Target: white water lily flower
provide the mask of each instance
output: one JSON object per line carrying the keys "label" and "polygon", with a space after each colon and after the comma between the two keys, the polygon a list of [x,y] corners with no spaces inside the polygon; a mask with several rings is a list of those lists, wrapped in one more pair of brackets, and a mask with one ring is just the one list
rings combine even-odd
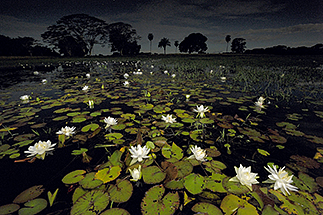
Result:
{"label": "white water lily flower", "polygon": [[34,71],[33,74],[35,75],[39,75],[39,72],[38,71]]}
{"label": "white water lily flower", "polygon": [[263,104],[265,99],[264,99],[261,95],[255,103],[256,107],[264,108]]}
{"label": "white water lily flower", "polygon": [[172,74],[171,77],[174,78],[176,77],[176,74]]}
{"label": "white water lily flower", "polygon": [[122,84],[125,86],[129,86],[129,82],[127,81],[126,81]]}
{"label": "white water lily flower", "polygon": [[86,75],[87,78],[90,78],[91,76],[88,72]]}
{"label": "white water lily flower", "polygon": [[168,74],[168,71],[166,70],[165,69],[164,74]]}
{"label": "white water lily flower", "polygon": [[105,129],[109,128],[109,127],[117,124],[117,119],[116,119],[112,117],[108,117],[107,119],[105,116],[104,121],[107,125],[106,125]]}
{"label": "white water lily flower", "polygon": [[194,158],[199,161],[206,161],[206,159],[205,159],[207,155],[206,152],[206,150],[202,149],[199,147],[195,145],[196,146],[191,146],[190,150],[194,154],[187,158],[190,159],[194,159]]}
{"label": "white water lily flower", "polygon": [[28,103],[30,98],[30,95],[22,95],[24,96],[20,96],[20,101],[21,99],[24,103]]}
{"label": "white water lily flower", "polygon": [[191,95],[187,94],[185,96],[187,101],[188,99],[189,101],[190,96]]}
{"label": "white water lily flower", "polygon": [[60,131],[56,132],[56,134],[63,134],[68,137],[73,135],[74,133],[75,135],[75,131],[76,127],[72,126],[74,127],[65,126],[65,129],[63,126]]}
{"label": "white water lily flower", "polygon": [[228,78],[224,77],[220,77],[221,82],[226,82],[226,79]]}
{"label": "white water lily flower", "polygon": [[247,186],[252,192],[252,184],[256,184],[260,183],[256,180],[258,178],[257,173],[252,173],[251,170],[251,166],[247,167],[243,167],[240,163],[240,167],[239,168],[235,167],[235,171],[237,175],[229,180],[229,181],[240,182],[241,184]]}
{"label": "white water lily flower", "polygon": [[94,108],[94,101],[93,100],[89,100],[88,102],[89,108],[92,108],[90,109]]}
{"label": "white water lily flower", "polygon": [[203,108],[205,107],[202,105],[201,106],[197,106],[197,109],[193,109],[194,112],[198,112],[198,117],[199,115],[201,119],[202,118],[206,115],[204,113],[208,111],[209,111],[208,107]]}
{"label": "white water lily flower", "polygon": [[48,83],[47,82],[47,79],[43,79],[42,82],[44,84]]}
{"label": "white water lily flower", "polygon": [[129,75],[130,74],[126,73],[123,75],[126,80],[129,76]]}
{"label": "white water lily flower", "polygon": [[171,124],[177,121],[176,120],[174,117],[173,119],[171,114],[167,114],[166,118],[165,116],[162,116],[162,120],[163,120],[167,123],[171,123]]}
{"label": "white water lily flower", "polygon": [[51,148],[53,147],[57,144],[51,144],[51,142],[49,139],[46,143],[46,141],[40,141],[33,146],[29,146],[28,151],[24,151],[27,155],[28,153],[31,154],[26,157],[36,156],[38,158],[44,159],[46,154],[47,153],[53,150],[55,148]]}
{"label": "white water lily flower", "polygon": [[284,170],[285,167],[279,169],[279,171],[277,171],[277,166],[274,165],[272,169],[272,167],[268,165],[268,168],[264,167],[271,175],[268,176],[269,179],[263,182],[264,183],[274,183],[274,190],[280,189],[283,193],[285,196],[290,195],[289,190],[292,191],[298,191],[298,187],[294,186],[290,184],[294,181],[292,179],[293,175],[288,176],[288,172]]}
{"label": "white water lily flower", "polygon": [[146,146],[142,147],[140,146],[142,145],[138,145],[136,146],[131,146],[131,148],[129,150],[131,154],[132,159],[133,158],[130,164],[131,165],[137,162],[138,160],[138,162],[142,162],[144,158],[149,158],[148,154],[150,150]]}
{"label": "white water lily flower", "polygon": [[129,171],[132,177],[133,178],[129,180],[132,181],[136,181],[140,180],[142,176],[141,170],[141,166],[140,164],[137,170],[137,168],[131,169],[133,170],[129,169]]}
{"label": "white water lily flower", "polygon": [[82,89],[83,91],[87,91],[89,88],[86,84]]}

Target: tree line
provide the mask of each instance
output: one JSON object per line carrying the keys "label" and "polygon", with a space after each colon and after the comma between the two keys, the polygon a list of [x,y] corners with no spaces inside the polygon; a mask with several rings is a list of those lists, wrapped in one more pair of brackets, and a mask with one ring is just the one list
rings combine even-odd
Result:
{"label": "tree line", "polygon": [[[48,43],[48,47],[43,46],[34,39],[30,37],[9,38],[0,34],[0,56],[61,56],[76,57],[91,56],[94,45],[101,45],[103,48],[107,43],[112,53],[120,55],[135,55],[140,53],[141,46],[137,43],[141,38],[130,24],[120,22],[109,24],[102,20],[85,14],[73,14],[61,18],[53,25],[49,26],[45,32],[41,35],[43,42]],[[227,44],[226,49],[227,53],[230,41],[231,43],[231,52],[236,53],[261,54],[291,54],[297,52],[303,52],[303,54],[323,54],[323,44],[318,44],[309,48],[304,47],[296,49],[283,46],[277,46],[265,49],[260,49],[246,50],[246,40],[243,38],[235,38],[231,41],[231,35],[226,35],[225,40]],[[175,48],[181,52],[188,53],[205,53],[208,48],[206,43],[207,37],[200,33],[191,33],[180,42],[175,40],[174,44]],[[158,47],[163,49],[165,54],[168,46],[171,46],[170,40],[165,37],[158,42]],[[154,35],[149,32],[148,37],[150,47],[150,54]]]}

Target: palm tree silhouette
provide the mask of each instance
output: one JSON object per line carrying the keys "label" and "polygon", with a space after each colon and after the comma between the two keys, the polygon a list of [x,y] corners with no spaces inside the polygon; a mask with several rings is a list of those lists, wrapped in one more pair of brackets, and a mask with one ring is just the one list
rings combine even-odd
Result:
{"label": "palm tree silhouette", "polygon": [[231,40],[231,35],[227,35],[225,38],[226,44],[227,42],[226,52],[228,52],[228,45]]}
{"label": "palm tree silhouette", "polygon": [[179,41],[175,41],[174,44],[174,45],[176,48],[176,54],[177,52],[177,48],[179,45]]}
{"label": "palm tree silhouette", "polygon": [[169,39],[164,37],[164,38],[161,39],[158,45],[158,49],[159,48],[163,47],[164,50],[164,54],[166,54],[166,46],[171,46],[171,44],[169,40]]}
{"label": "palm tree silhouette", "polygon": [[154,37],[152,33],[149,33],[148,35],[148,39],[150,42],[150,52],[151,54],[152,41]]}

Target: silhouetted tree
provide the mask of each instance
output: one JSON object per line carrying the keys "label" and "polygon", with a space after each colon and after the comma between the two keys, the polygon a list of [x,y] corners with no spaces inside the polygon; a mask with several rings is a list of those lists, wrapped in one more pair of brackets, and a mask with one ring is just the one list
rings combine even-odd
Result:
{"label": "silhouetted tree", "polygon": [[[94,17],[84,14],[75,14],[62,17],[56,22],[57,24],[49,26],[46,31],[41,36],[45,42],[47,42],[55,47],[59,49],[63,48],[61,44],[66,44],[67,41],[72,41],[72,46],[79,46],[77,50],[82,48],[84,55],[91,55],[92,49],[95,44],[100,44],[103,46],[108,40],[108,24],[104,21]],[[64,52],[72,54],[68,56],[78,55],[80,53],[73,53],[74,48],[71,47],[67,48],[73,51],[71,52]]]}
{"label": "silhouetted tree", "polygon": [[141,46],[137,44],[137,42],[140,38],[141,37],[137,35],[135,28],[134,30],[131,25],[122,22],[118,22],[109,25],[109,41],[111,48],[111,52],[117,51],[121,55],[131,55],[138,54],[140,50]]}
{"label": "silhouetted tree", "polygon": [[159,48],[163,47],[164,51],[164,54],[166,54],[166,48],[167,46],[171,46],[171,44],[169,40],[169,39],[164,37],[164,38],[161,39],[158,45]]}
{"label": "silhouetted tree", "polygon": [[225,38],[225,40],[227,44],[226,48],[226,52],[228,52],[228,45],[231,40],[231,36],[229,35],[228,34]]}
{"label": "silhouetted tree", "polygon": [[193,52],[203,53],[204,52],[207,50],[207,44],[206,46],[207,37],[206,37],[200,33],[191,33],[188,37],[184,38],[184,40],[179,44],[179,48],[180,52],[189,52],[189,54]]}
{"label": "silhouetted tree", "polygon": [[232,52],[237,53],[242,53],[244,52],[246,47],[246,43],[244,38],[236,38],[232,41],[231,46],[231,48]]}
{"label": "silhouetted tree", "polygon": [[177,54],[177,48],[179,45],[179,41],[175,41],[174,44],[174,45],[176,48],[175,49]]}
{"label": "silhouetted tree", "polygon": [[150,52],[151,54],[152,41],[154,37],[152,33],[149,33],[148,35],[148,39],[150,42]]}

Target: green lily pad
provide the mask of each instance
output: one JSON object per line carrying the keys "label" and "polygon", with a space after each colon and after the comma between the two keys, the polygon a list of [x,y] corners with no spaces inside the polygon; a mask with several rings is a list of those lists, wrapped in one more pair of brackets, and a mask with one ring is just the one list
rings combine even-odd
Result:
{"label": "green lily pad", "polygon": [[216,160],[213,160],[209,162],[205,162],[202,164],[206,166],[206,168],[205,169],[210,172],[213,173],[220,173],[223,169],[227,168],[225,164],[221,162]]}
{"label": "green lily pad", "polygon": [[62,116],[54,118],[51,120],[56,121],[60,121],[68,119],[68,117],[66,116]]}
{"label": "green lily pad", "polygon": [[127,180],[122,180],[118,179],[115,185],[110,185],[108,192],[110,196],[110,200],[116,203],[120,203],[127,202],[130,198],[132,195],[133,191],[133,187],[131,183]]}
{"label": "green lily pad", "polygon": [[225,193],[227,192],[226,188],[225,190],[222,184],[224,178],[228,177],[227,176],[223,174],[216,173],[212,173],[212,175],[207,177],[206,180],[206,184],[205,188],[210,190],[214,192]]}
{"label": "green lily pad", "polygon": [[120,175],[121,171],[121,167],[119,166],[112,166],[110,169],[110,167],[99,170],[95,175],[96,178],[102,181],[104,182],[102,183],[106,183],[114,180]]}
{"label": "green lily pad", "polygon": [[100,215],[130,215],[130,214],[127,210],[120,208],[113,208],[106,210],[101,213]]}
{"label": "green lily pad", "polygon": [[293,180],[294,185],[298,187],[300,190],[305,191],[312,193],[314,192],[318,189],[318,185],[315,181],[315,179],[304,173],[299,171],[298,178],[294,177],[292,178]]}
{"label": "green lily pad", "polygon": [[94,123],[92,124],[90,124],[85,126],[80,130],[83,132],[88,132],[89,130],[94,131],[99,127],[99,125]]}
{"label": "green lily pad", "polygon": [[162,149],[162,153],[164,157],[169,158],[176,158],[178,160],[182,159],[183,155],[183,150],[174,143],[173,143],[171,147],[167,144],[164,145]]}
{"label": "green lily pad", "polygon": [[72,121],[70,122],[75,123],[80,123],[86,121],[86,118],[84,117],[73,117]]}
{"label": "green lily pad", "polygon": [[202,192],[205,187],[205,178],[199,174],[191,173],[191,174],[185,177],[184,180],[184,185],[187,190],[194,195]]}
{"label": "green lily pad", "polygon": [[74,191],[72,197],[72,201],[74,205],[76,201],[82,196],[89,191],[84,189],[80,186],[78,186]]}
{"label": "green lily pad", "polygon": [[188,175],[193,171],[193,166],[189,161],[185,160],[186,161],[179,161],[174,163],[175,167],[177,168],[178,172],[177,178],[183,178]]}
{"label": "green lily pad", "polygon": [[201,213],[201,214],[203,213],[211,215],[221,215],[223,214],[221,210],[219,208],[212,204],[204,202],[198,202],[200,203],[196,203],[191,209],[193,212],[197,213]]}
{"label": "green lily pad", "polygon": [[38,213],[45,209],[47,206],[47,202],[46,200],[41,198],[37,198],[27,202],[23,205],[26,207],[20,209],[19,212],[18,210],[19,215],[33,215]]}
{"label": "green lily pad", "polygon": [[173,190],[179,190],[184,188],[183,179],[178,180],[176,179],[174,180],[168,181],[165,185],[166,188]]}
{"label": "green lily pad", "polygon": [[150,184],[154,184],[162,182],[165,178],[166,177],[166,173],[162,172],[162,171],[159,167],[155,166],[150,166],[142,169],[143,179],[145,183]]}
{"label": "green lily pad", "polygon": [[214,123],[214,120],[212,120],[208,118],[203,118],[199,120],[202,124],[210,124]]}
{"label": "green lily pad", "polygon": [[9,204],[1,206],[0,207],[0,215],[4,215],[11,214],[17,211],[19,211],[17,210],[21,207],[17,204]]}
{"label": "green lily pad", "polygon": [[104,183],[100,180],[95,178],[95,172],[90,172],[91,173],[87,173],[85,176],[79,183],[84,189],[93,189],[102,185]]}
{"label": "green lily pad", "polygon": [[84,179],[85,176],[83,175],[87,172],[84,170],[76,170],[74,171],[73,171],[69,173],[63,177],[62,182],[65,184],[74,184],[79,182]]}
{"label": "green lily pad", "polygon": [[42,194],[45,189],[44,190],[43,185],[36,185],[38,186],[34,186],[27,189],[18,195],[13,201],[13,203],[24,203],[31,200],[36,198]]}
{"label": "green lily pad", "polygon": [[177,209],[179,206],[180,201],[179,196],[177,192],[173,193],[167,193],[164,197],[165,189],[162,185],[156,185],[148,190],[145,194],[145,196],[142,201],[141,204],[141,210],[143,214],[150,215],[161,214],[165,215],[169,215],[174,214]]}
{"label": "green lily pad", "polygon": [[245,200],[238,197],[232,194],[228,194],[222,201],[220,207],[225,214],[233,214],[235,213],[243,215],[254,215],[258,214],[257,209],[252,205]]}
{"label": "green lily pad", "polygon": [[124,136],[120,133],[108,133],[110,134],[106,134],[105,137],[107,139],[110,141],[117,140],[115,139],[120,139]]}
{"label": "green lily pad", "polygon": [[108,206],[109,202],[109,197],[108,193],[107,193],[102,190],[92,190],[86,193],[77,200],[73,206],[70,213],[72,215],[85,215],[83,214],[90,215],[94,215],[98,214],[102,211]]}

